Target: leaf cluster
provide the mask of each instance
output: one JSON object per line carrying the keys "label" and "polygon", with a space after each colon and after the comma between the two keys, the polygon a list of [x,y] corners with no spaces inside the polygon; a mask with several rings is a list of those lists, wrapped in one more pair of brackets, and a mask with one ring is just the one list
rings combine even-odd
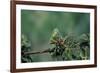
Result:
{"label": "leaf cluster", "polygon": [[21,62],[24,63],[28,62],[32,62],[32,56],[30,55],[24,55],[25,52],[27,52],[31,51],[31,45],[26,36],[22,34],[21,37]]}

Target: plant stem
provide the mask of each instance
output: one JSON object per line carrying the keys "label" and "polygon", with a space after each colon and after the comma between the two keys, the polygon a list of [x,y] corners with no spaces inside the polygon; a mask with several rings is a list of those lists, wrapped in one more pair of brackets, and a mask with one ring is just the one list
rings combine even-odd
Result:
{"label": "plant stem", "polygon": [[34,52],[36,51],[28,52],[24,52],[24,55],[29,55],[34,54],[38,54],[47,53],[51,51],[48,49],[46,50],[40,51],[38,51]]}

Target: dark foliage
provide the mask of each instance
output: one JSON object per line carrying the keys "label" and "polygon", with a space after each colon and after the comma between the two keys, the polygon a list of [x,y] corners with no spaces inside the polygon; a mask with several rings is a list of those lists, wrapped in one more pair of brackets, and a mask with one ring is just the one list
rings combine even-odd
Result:
{"label": "dark foliage", "polygon": [[[50,40],[50,45],[53,46],[49,49],[45,50],[41,52],[34,53],[34,54],[38,54],[38,53],[42,54],[46,52],[50,53],[51,56],[53,60],[59,61],[66,60],[66,61],[69,60],[85,60],[89,59],[90,55],[90,47],[89,34],[84,34],[79,37],[78,37],[71,35],[67,35],[67,36],[63,38],[58,31],[57,29],[54,33],[53,31],[53,33]],[[34,62],[34,60],[32,60],[32,54],[31,56],[32,52],[31,54],[26,54],[25,56],[25,52],[30,52],[31,50],[31,45],[30,43],[24,35],[22,35],[21,42],[21,59],[22,63],[30,62]]]}

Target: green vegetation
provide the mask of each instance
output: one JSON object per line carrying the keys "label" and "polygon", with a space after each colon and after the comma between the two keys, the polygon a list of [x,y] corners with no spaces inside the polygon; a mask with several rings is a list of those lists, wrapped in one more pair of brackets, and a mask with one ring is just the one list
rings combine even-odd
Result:
{"label": "green vegetation", "polygon": [[[22,63],[31,62],[38,62],[55,61],[61,61],[78,60],[86,60],[90,58],[90,24],[89,19],[90,21],[90,17],[89,13],[83,13],[67,12],[63,12],[49,11],[45,11],[27,10],[22,10],[21,13],[21,48],[21,61]],[[31,55],[30,53],[31,51]],[[32,53],[33,52],[35,53]],[[27,54],[28,53],[30,54]]]}
{"label": "green vegetation", "polygon": [[32,59],[32,55],[37,54],[44,54],[45,52],[50,54],[50,55],[52,58],[52,60],[60,61],[64,60],[62,61],[67,60],[65,61],[70,60],[85,60],[89,59],[89,46],[90,48],[89,40],[90,36],[89,38],[89,34],[84,34],[80,37],[78,37],[78,38],[72,35],[68,35],[65,37],[63,39],[56,28],[56,31],[54,31],[51,37],[50,42],[51,47],[48,49],[43,51],[42,53],[40,52],[28,54],[24,54],[28,52],[29,53],[31,52],[31,48],[30,44],[27,39],[26,39],[24,35],[22,35],[22,47],[21,45],[22,49],[21,47],[22,51],[22,62],[34,62],[34,59]]}

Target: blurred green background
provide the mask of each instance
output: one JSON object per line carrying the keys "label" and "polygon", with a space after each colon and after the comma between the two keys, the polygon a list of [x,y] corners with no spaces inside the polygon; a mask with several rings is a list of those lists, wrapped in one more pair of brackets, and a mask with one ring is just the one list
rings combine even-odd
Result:
{"label": "blurred green background", "polygon": [[[77,36],[79,36],[85,33],[89,33],[90,31],[90,14],[88,13],[67,12],[63,12],[49,11],[33,10],[21,10],[21,34],[24,34],[28,39],[31,43],[31,47],[32,51],[39,51],[47,49],[50,47],[49,41],[51,36],[54,29],[57,28],[60,32],[62,36],[66,36],[68,34],[73,34]],[[32,60],[33,58],[34,62],[45,61],[52,61],[52,59],[49,53],[46,53],[42,54],[36,54],[32,55]]]}

